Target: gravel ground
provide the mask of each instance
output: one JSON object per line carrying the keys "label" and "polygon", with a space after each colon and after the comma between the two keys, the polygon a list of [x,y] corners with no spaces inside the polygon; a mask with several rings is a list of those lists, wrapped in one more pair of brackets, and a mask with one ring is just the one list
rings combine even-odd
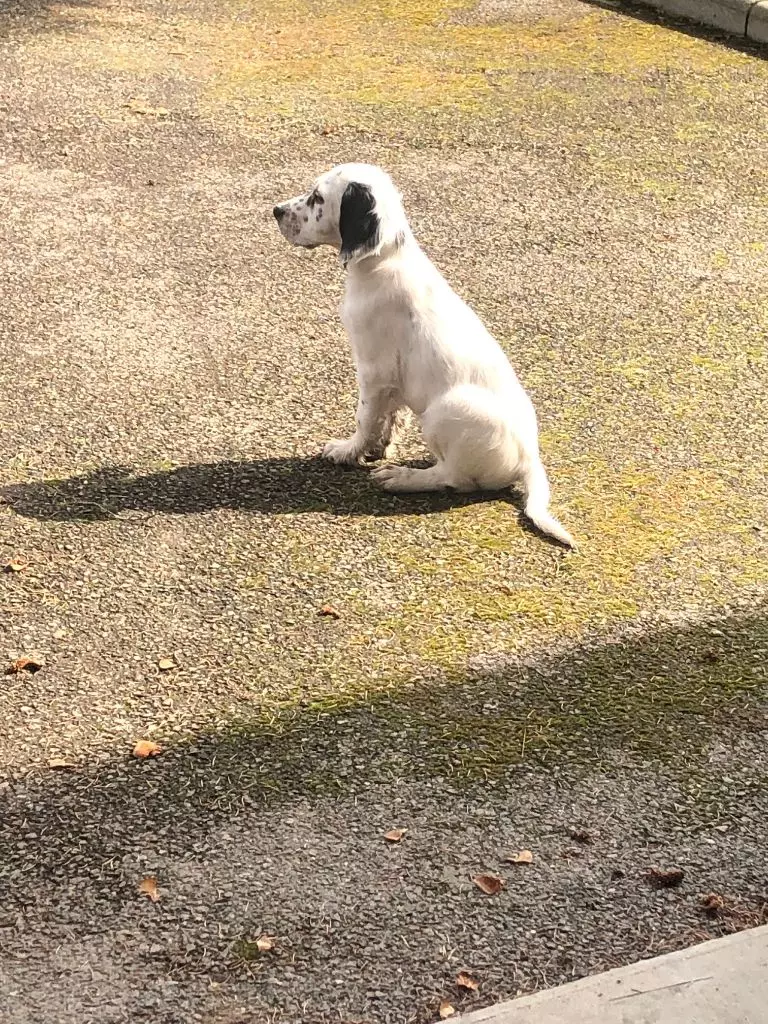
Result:
{"label": "gravel ground", "polygon": [[[761,922],[768,899],[767,476],[768,64],[759,53],[610,4],[521,2],[233,3],[10,2],[0,7],[0,387],[0,592],[1,657],[37,657],[44,667],[3,676],[0,686],[0,1016],[11,1023],[36,1022],[433,1021],[442,999],[466,1009]],[[344,282],[331,254],[292,251],[273,230],[269,209],[324,168],[345,158],[381,162],[395,174],[422,243],[503,342],[538,405],[556,512],[582,545],[566,555],[526,530],[512,498],[385,497],[364,474],[321,465],[316,451],[351,425],[356,389],[335,308]],[[680,885],[657,889],[646,875],[651,867],[684,870]],[[471,881],[479,872],[499,875],[507,885],[489,897]],[[130,752],[139,738],[161,744],[161,756],[139,761]],[[477,992],[456,988],[461,969],[478,979]],[[138,890],[146,877],[158,879],[157,902]],[[402,457],[424,457],[414,431]],[[504,861],[526,848],[530,865]],[[317,615],[330,601],[340,618]]]}

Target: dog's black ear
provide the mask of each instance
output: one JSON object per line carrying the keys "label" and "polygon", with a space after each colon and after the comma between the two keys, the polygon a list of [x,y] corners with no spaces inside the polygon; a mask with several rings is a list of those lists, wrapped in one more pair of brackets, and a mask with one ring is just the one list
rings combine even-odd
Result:
{"label": "dog's black ear", "polygon": [[366,185],[352,181],[347,187],[342,197],[339,220],[339,227],[341,238],[341,248],[340,257],[345,267],[353,256],[361,255],[376,248],[379,239],[380,221],[374,210],[375,200],[371,189]]}

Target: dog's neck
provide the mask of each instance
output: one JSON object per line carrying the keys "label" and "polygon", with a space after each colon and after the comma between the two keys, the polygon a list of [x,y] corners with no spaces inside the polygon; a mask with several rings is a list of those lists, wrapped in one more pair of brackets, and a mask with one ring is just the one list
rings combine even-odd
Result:
{"label": "dog's neck", "polygon": [[351,259],[346,265],[347,273],[357,276],[366,275],[376,271],[386,262],[392,259],[405,254],[407,250],[418,249],[418,244],[409,227],[399,231],[394,238],[382,245],[378,252]]}

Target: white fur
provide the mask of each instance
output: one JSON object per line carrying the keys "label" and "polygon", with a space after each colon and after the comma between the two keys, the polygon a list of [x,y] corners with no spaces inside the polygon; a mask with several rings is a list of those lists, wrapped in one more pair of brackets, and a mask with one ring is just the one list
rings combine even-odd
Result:
{"label": "white fur", "polygon": [[[436,460],[433,466],[419,470],[385,463],[371,473],[386,490],[406,492],[452,488],[460,491],[497,490],[517,485],[525,495],[525,514],[541,531],[574,548],[573,538],[549,512],[549,483],[539,455],[537,423],[534,408],[503,351],[472,310],[456,294],[420,248],[409,227],[399,195],[390,178],[379,168],[358,164],[341,165],[319,178],[309,193],[275,207],[281,231],[293,244],[311,247],[327,243],[341,250],[348,275],[341,313],[356,364],[359,389],[356,432],[348,439],[329,441],[322,455],[337,463],[356,463],[386,456],[401,411],[408,408],[419,418],[426,443]],[[349,253],[339,228],[343,199],[350,183],[366,186],[373,198],[378,230],[370,242]]]}

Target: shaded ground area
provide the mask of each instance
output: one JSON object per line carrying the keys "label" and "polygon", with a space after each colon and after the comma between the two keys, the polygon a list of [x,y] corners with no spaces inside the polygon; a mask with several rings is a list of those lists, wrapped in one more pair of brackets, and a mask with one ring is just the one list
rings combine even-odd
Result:
{"label": "shaded ground area", "polygon": [[[3,898],[13,954],[3,963],[4,1010],[12,1019],[37,1020],[59,999],[58,1019],[130,1020],[145,1014],[164,1020],[250,1020],[254,1014],[292,1020],[431,1020],[442,997],[467,1006],[453,980],[461,969],[481,980],[482,999],[494,999],[762,922],[768,912],[764,852],[766,802],[765,739],[768,717],[745,708],[746,694],[764,688],[768,630],[762,613],[673,630],[504,671],[426,686],[345,709],[307,704],[274,727],[232,722],[218,733],[193,739],[144,764],[119,755],[69,773],[35,772],[5,789],[4,827],[15,838],[2,851],[12,864]],[[645,875],[653,867],[686,871],[681,887],[657,891]],[[470,878],[486,870],[507,881],[497,897],[482,896]],[[554,750],[537,742],[542,715],[556,719],[563,746]],[[137,883],[146,876],[159,879],[161,900],[155,905],[137,897]],[[510,865],[505,859],[525,847],[536,852],[530,866]],[[383,834],[394,825],[408,830],[401,843],[389,846]],[[653,743],[638,751],[637,737],[650,724],[658,731]],[[36,994],[29,984],[40,972],[56,980]],[[255,943],[261,935],[275,936],[275,950],[261,954]],[[605,721],[594,709],[605,706],[604,686],[614,695]],[[720,680],[715,706],[702,698]]]}
{"label": "shaded ground area", "polygon": [[[766,706],[767,471],[768,65],[761,54],[595,3],[454,3],[107,3],[9,3],[0,8],[0,296],[0,485],[0,561],[17,563],[0,577],[1,656],[42,655],[43,669],[4,676],[1,686],[0,1010],[7,1021],[432,1021],[441,999],[475,1006],[761,921],[768,893]],[[537,403],[556,510],[582,547],[567,556],[525,529],[513,496],[396,498],[378,493],[365,474],[321,465],[316,451],[351,425],[356,388],[335,312],[343,281],[331,254],[291,251],[272,228],[270,206],[340,159],[379,161],[395,173],[420,240],[502,341]],[[652,865],[685,869],[681,887],[655,891],[643,875]],[[486,898],[470,880],[484,870],[508,881],[500,895]],[[164,754],[145,763],[129,757],[137,738],[161,742]],[[479,992],[460,994],[453,981],[462,968],[478,977]],[[145,876],[159,878],[159,903],[137,892]],[[507,853],[533,851],[529,867],[504,863]],[[414,432],[402,458],[425,456]],[[402,843],[387,845],[384,831],[407,827]],[[269,953],[253,946],[262,933],[277,937]],[[340,618],[317,615],[329,601]]]}

